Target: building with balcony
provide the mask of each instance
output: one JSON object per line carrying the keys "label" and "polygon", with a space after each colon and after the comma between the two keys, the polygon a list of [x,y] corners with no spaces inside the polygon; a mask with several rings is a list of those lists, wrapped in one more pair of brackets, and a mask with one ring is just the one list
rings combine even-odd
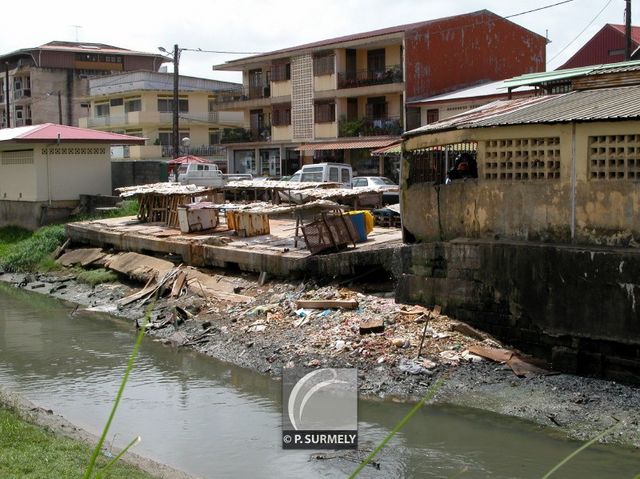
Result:
{"label": "building with balcony", "polygon": [[[107,77],[96,77],[89,79],[89,95],[84,100],[85,108],[79,124],[83,127],[146,138],[147,144],[112,149],[112,158],[117,159],[140,160],[160,160],[174,157],[173,146],[173,74],[160,72],[139,71],[111,75]],[[214,160],[218,159],[226,163],[226,153],[221,141],[224,129],[231,130],[243,126],[243,115],[239,112],[217,110],[216,97],[219,91],[241,91],[241,85],[236,83],[184,76],[179,77],[179,139],[189,138],[190,142],[178,155],[191,154]]]}
{"label": "building with balcony", "polygon": [[109,75],[115,72],[138,71],[138,70],[157,71],[166,59],[163,55],[139,52],[103,44],[53,41],[37,47],[22,49],[0,56],[0,62],[6,67],[0,82],[0,128],[24,126],[47,123],[53,123],[77,126],[82,110],[80,98],[88,95],[88,77]]}
{"label": "building with balcony", "polygon": [[243,90],[219,94],[216,99],[217,108],[242,112],[245,127],[223,132],[222,142],[228,144],[228,162],[230,171],[273,176],[291,174],[303,164],[330,160],[350,163],[359,175],[384,173],[384,165],[370,154],[372,150],[390,145],[398,140],[403,131],[420,126],[420,107],[409,107],[410,102],[488,81],[498,80],[523,73],[543,71],[545,66],[545,38],[488,11],[477,12],[329,39],[232,61],[214,66],[214,70],[243,71]]}

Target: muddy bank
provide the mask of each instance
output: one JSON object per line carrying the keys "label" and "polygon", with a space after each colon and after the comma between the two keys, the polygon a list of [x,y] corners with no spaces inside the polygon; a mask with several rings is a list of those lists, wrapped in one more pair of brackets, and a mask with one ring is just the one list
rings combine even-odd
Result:
{"label": "muddy bank", "polygon": [[[87,444],[94,448],[100,438],[78,427],[53,411],[40,407],[20,396],[4,389],[0,388],[0,406],[14,411],[23,419],[28,422],[60,436],[64,436]],[[158,478],[167,479],[195,479],[194,477],[183,472],[132,452],[128,451],[120,460],[125,463],[132,465]],[[118,448],[105,444],[105,448],[114,456],[121,451]]]}
{"label": "muddy bank", "polygon": [[[169,347],[187,347],[216,358],[278,377],[283,367],[358,366],[361,395],[371,398],[393,398],[410,401],[422,396],[438,376],[447,374],[447,381],[437,395],[437,401],[477,408],[527,419],[579,439],[590,438],[609,427],[617,418],[626,424],[607,437],[605,441],[640,448],[640,394],[637,388],[608,381],[565,375],[530,374],[519,378],[509,366],[480,358],[468,352],[475,347],[501,346],[480,332],[463,328],[452,319],[432,311],[395,304],[389,287],[378,283],[354,285],[336,284],[319,284],[313,280],[290,283],[273,281],[260,285],[256,276],[244,274],[231,275],[227,271],[225,278],[235,292],[250,298],[244,303],[208,300],[189,292],[176,299],[161,298],[155,305],[148,334]],[[1,275],[0,279],[25,289],[47,294],[78,304],[97,314],[105,312],[130,320],[132,325],[141,323],[148,303],[137,301],[118,306],[118,301],[141,289],[142,285],[117,283],[93,287],[77,283],[72,272],[54,275]],[[327,302],[358,303],[353,309],[305,308],[298,302],[312,299]],[[426,324],[426,333],[420,357],[418,352]]]}

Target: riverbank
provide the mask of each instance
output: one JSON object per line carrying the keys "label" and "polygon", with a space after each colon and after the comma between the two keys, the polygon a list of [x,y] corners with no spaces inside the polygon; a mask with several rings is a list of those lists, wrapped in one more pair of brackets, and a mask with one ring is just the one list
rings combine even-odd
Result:
{"label": "riverbank", "polygon": [[[5,390],[0,390],[0,449],[3,453],[0,457],[0,477],[82,477],[98,438],[88,432],[77,427],[52,411],[44,409],[17,395]],[[144,479],[160,478],[169,479],[190,479],[189,475],[131,452],[127,452],[122,458],[109,469],[109,478]],[[119,450],[115,448],[108,451],[108,455],[100,455],[97,464],[98,468],[104,467]]]}
{"label": "riverbank", "polygon": [[[640,399],[637,388],[608,381],[560,374],[531,374],[519,378],[509,366],[479,358],[467,351],[474,347],[501,346],[477,331],[466,329],[452,319],[429,310],[395,304],[390,286],[378,282],[354,284],[319,284],[312,280],[290,283],[274,281],[260,285],[255,275],[220,273],[233,285],[233,291],[249,298],[246,303],[214,302],[189,293],[173,300],[162,299],[155,304],[149,335],[169,347],[190,348],[209,356],[278,377],[283,367],[358,366],[361,396],[371,398],[393,398],[404,401],[412,401],[422,396],[438,376],[448,374],[446,384],[437,394],[436,401],[487,410],[526,419],[578,439],[587,439],[606,429],[618,419],[626,424],[605,438],[605,442],[640,448]],[[147,306],[138,300],[118,308],[117,301],[140,289],[140,285],[118,283],[90,286],[78,283],[71,271],[53,275],[1,275],[0,279],[29,290],[47,294],[79,304],[96,314],[108,313],[130,320],[140,322]],[[300,307],[298,302],[305,299],[358,303],[355,309],[315,309]],[[428,320],[421,358],[416,360],[425,326]],[[363,321],[371,328],[362,330]]]}

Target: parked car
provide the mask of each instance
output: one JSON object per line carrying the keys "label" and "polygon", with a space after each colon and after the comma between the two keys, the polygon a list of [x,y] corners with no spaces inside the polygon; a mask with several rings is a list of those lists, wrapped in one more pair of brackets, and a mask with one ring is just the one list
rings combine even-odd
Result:
{"label": "parked car", "polygon": [[352,168],[350,165],[342,163],[319,163],[304,165],[300,171],[300,182],[327,182],[342,183],[344,187],[350,188],[351,186],[353,175]]}
{"label": "parked car", "polygon": [[218,187],[223,185],[225,180],[222,172],[215,164],[197,163],[182,163],[178,169],[178,182],[182,184],[190,184],[208,187]]}
{"label": "parked car", "polygon": [[383,192],[382,201],[385,204],[395,204],[399,203],[399,186],[390,179],[386,177],[367,176],[365,177],[354,177],[352,184],[354,189],[365,188],[375,188]]}

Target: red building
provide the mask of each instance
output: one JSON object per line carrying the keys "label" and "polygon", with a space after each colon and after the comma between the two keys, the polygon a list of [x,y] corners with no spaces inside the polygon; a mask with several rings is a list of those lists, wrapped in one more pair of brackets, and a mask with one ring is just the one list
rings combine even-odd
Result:
{"label": "red building", "polygon": [[[625,25],[607,24],[597,33],[579,50],[566,62],[557,69],[566,69],[592,65],[605,64],[620,62],[625,60]],[[631,34],[632,38],[631,47],[632,52],[636,50],[640,44],[640,27],[633,26]]]}

